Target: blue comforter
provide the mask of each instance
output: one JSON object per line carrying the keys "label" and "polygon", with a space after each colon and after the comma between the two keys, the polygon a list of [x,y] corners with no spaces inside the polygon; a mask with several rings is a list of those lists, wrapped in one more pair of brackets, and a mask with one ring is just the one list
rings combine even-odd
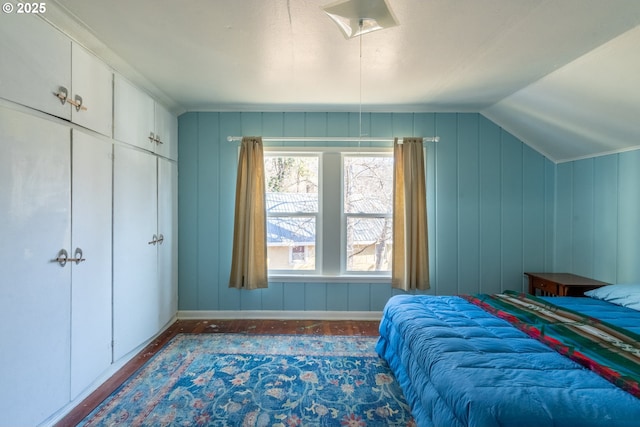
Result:
{"label": "blue comforter", "polygon": [[[388,362],[401,386],[419,427],[496,426],[538,427],[551,426],[613,426],[640,426],[640,400],[511,326],[508,322],[497,318],[461,298],[453,296],[421,296],[399,295],[391,298],[384,309],[377,351]],[[557,297],[552,302],[622,326],[640,325],[640,312],[587,298]]]}

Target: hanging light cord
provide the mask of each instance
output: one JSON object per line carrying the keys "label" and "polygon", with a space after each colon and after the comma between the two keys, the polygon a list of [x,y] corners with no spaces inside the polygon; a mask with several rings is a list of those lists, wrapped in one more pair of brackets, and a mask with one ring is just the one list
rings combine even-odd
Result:
{"label": "hanging light cord", "polygon": [[358,148],[360,148],[360,142],[362,135],[362,37],[363,19],[359,19],[359,27],[360,31],[359,38],[359,127],[358,144]]}

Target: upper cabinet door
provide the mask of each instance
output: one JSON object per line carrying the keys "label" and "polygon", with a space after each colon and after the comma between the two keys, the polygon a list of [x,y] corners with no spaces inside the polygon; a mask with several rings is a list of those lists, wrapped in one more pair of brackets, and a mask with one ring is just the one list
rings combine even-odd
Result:
{"label": "upper cabinet door", "polygon": [[114,139],[136,146],[177,161],[177,118],[171,112],[155,101],[148,95],[133,85],[117,73],[114,78]]}
{"label": "upper cabinet door", "polygon": [[107,136],[112,137],[113,119],[113,73],[104,63],[71,40],[39,17],[30,15],[3,14],[0,29],[0,50],[2,57],[0,64],[0,97],[73,122]]}
{"label": "upper cabinet door", "polygon": [[155,118],[156,140],[156,153],[162,156],[175,160],[177,160],[178,151],[177,146],[177,118],[168,110],[160,104],[156,103],[155,106]]}
{"label": "upper cabinet door", "polygon": [[[66,96],[71,96],[71,41],[59,31],[35,15],[21,15],[15,14],[2,14],[2,22],[0,26],[0,50],[1,54],[0,67],[0,97],[67,120],[71,120],[71,105],[66,102]],[[55,95],[60,93],[60,98]]]}
{"label": "upper cabinet door", "polygon": [[112,136],[113,121],[112,117],[113,109],[113,97],[112,93],[113,81],[113,74],[110,68],[100,60],[81,47],[74,43],[72,49],[72,93],[70,97],[73,103],[72,112],[72,121],[80,125],[110,137]]}
{"label": "upper cabinet door", "polygon": [[154,140],[155,135],[154,130],[154,100],[145,93],[141,91],[119,75],[117,73],[114,77],[114,139],[151,151],[154,151],[156,144]]}

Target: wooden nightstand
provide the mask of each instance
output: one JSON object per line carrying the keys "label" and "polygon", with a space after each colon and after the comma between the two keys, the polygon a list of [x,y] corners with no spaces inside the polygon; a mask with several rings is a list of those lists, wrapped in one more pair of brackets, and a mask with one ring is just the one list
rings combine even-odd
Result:
{"label": "wooden nightstand", "polygon": [[608,283],[603,282],[572,274],[564,273],[536,273],[524,272],[529,278],[529,294],[543,296],[583,296],[584,292],[593,289],[608,285]]}

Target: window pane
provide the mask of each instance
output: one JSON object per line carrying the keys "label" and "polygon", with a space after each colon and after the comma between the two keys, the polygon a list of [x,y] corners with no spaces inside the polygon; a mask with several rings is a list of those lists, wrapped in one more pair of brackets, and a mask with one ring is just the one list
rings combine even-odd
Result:
{"label": "window pane", "polygon": [[318,156],[279,156],[265,155],[265,174],[267,213],[277,213],[318,212]]}
{"label": "window pane", "polygon": [[344,213],[392,213],[393,181],[393,158],[389,156],[344,156]]}
{"label": "window pane", "polygon": [[315,217],[301,217],[269,216],[267,219],[267,244],[268,270],[315,270],[316,225],[316,221]]}
{"label": "window pane", "polygon": [[347,219],[347,271],[391,271],[392,232],[392,218],[388,217],[374,218],[365,218],[350,216]]}
{"label": "window pane", "polygon": [[312,213],[318,211],[318,193],[312,194],[280,193],[271,193],[267,192],[265,196],[267,214],[290,213]]}

